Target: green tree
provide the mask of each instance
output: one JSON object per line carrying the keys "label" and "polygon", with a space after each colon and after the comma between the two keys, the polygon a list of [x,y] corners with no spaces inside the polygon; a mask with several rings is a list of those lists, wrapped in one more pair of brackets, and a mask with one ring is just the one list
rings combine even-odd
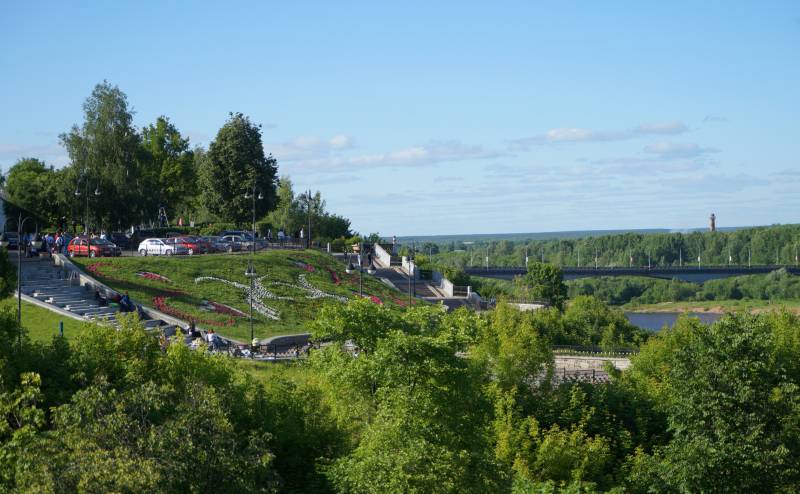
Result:
{"label": "green tree", "polygon": [[262,217],[276,206],[276,184],[277,162],[271,155],[265,157],[263,148],[260,125],[253,124],[249,118],[240,113],[231,113],[229,119],[219,131],[215,139],[211,144],[199,171],[201,195],[210,212],[218,216],[223,220],[243,224],[249,221],[252,215],[253,199],[244,197],[247,192],[251,194],[254,186],[257,194],[261,194],[262,199],[255,201],[256,217]]}
{"label": "green tree", "polygon": [[[6,179],[5,192],[8,200],[4,204],[5,212],[7,217],[13,217],[19,214],[19,207],[28,215],[33,214],[37,220],[56,225],[65,208],[65,195],[62,190],[63,186],[63,172],[54,170],[52,166],[47,167],[45,163],[35,158],[22,158],[9,169]],[[8,226],[15,229],[15,222],[9,222]]]}
{"label": "green tree", "polygon": [[153,188],[148,188],[149,192],[148,197],[151,203],[148,208],[152,217],[156,216],[158,206],[162,205],[172,211],[174,215],[188,213],[197,190],[197,180],[194,164],[194,153],[189,148],[189,139],[182,137],[177,128],[171,123],[167,117],[161,116],[154,123],[142,128],[142,144],[150,161],[147,166],[143,179],[152,184]]}
{"label": "green tree", "polygon": [[527,274],[523,277],[519,278],[517,282],[518,292],[523,296],[530,299],[546,300],[550,305],[562,310],[568,294],[568,290],[563,280],[563,276],[561,270],[557,267],[550,264],[539,263],[537,262],[529,265]]}
{"label": "green tree", "polygon": [[[798,319],[794,316],[755,316],[740,314],[728,316],[710,326],[696,325],[692,334],[666,334],[667,339],[680,339],[682,344],[669,354],[663,351],[670,346],[660,345],[660,351],[640,356],[633,367],[644,365],[647,370],[639,374],[640,379],[649,372],[660,372],[663,377],[660,385],[651,387],[666,411],[671,441],[651,456],[640,455],[630,475],[642,489],[654,485],[668,486],[664,490],[683,492],[790,492],[800,483],[800,421],[800,392],[796,350]],[[788,327],[794,335],[786,339]]]}
{"label": "green tree", "polygon": [[[279,179],[277,187],[277,203],[276,208],[267,215],[267,221],[276,229],[283,229],[287,232],[298,231],[303,222],[301,206],[295,197],[291,178],[284,176]],[[277,233],[276,230],[273,235]]]}
{"label": "green tree", "polygon": [[379,341],[375,354],[333,362],[360,370],[348,381],[337,381],[338,385],[332,392],[341,399],[349,399],[350,393],[338,394],[340,387],[356,386],[374,406],[374,412],[359,438],[358,446],[348,455],[334,462],[327,472],[334,485],[344,492],[404,493],[471,492],[496,492],[499,486],[497,469],[491,460],[489,442],[484,430],[489,421],[490,405],[481,392],[480,381],[464,359],[456,356],[450,347],[429,337],[394,332]]}
{"label": "green tree", "polygon": [[117,87],[105,82],[96,85],[91,95],[83,104],[84,121],[81,126],[74,125],[69,132],[61,134],[60,138],[71,159],[69,178],[70,187],[80,194],[71,198],[71,209],[79,217],[83,216],[88,194],[90,221],[94,227],[125,228],[146,218],[148,214],[147,195],[142,193],[149,185],[142,177],[144,162],[140,145],[140,136],[132,123],[133,113],[129,108],[126,95]]}

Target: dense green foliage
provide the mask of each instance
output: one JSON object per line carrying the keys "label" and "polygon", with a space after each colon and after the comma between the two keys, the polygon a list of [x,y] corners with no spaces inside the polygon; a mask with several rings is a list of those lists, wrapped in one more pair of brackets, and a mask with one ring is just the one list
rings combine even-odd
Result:
{"label": "dense green foliage", "polygon": [[313,238],[321,242],[331,241],[338,238],[344,238],[352,236],[350,229],[350,220],[326,211],[326,205],[318,190],[314,195],[307,192],[295,195],[290,177],[281,177],[278,183],[277,194],[278,201],[277,208],[266,216],[262,229],[262,234],[266,234],[266,228],[272,228],[273,237],[277,235],[277,231],[281,229],[288,234],[293,234],[303,228],[307,230],[310,218]]}
{"label": "dense green foliage", "polygon": [[[785,312],[762,315],[729,315],[709,327],[687,317],[653,337],[631,326],[618,309],[612,309],[592,296],[577,296],[564,307],[522,312],[505,303],[482,315],[462,309],[447,313],[441,306],[423,305],[406,308],[359,299],[321,306],[311,328],[321,345],[306,360],[285,366],[244,361],[193,350],[177,341],[169,344],[146,332],[134,315],[122,319],[121,330],[87,324],[76,338],[32,342],[10,312],[0,312],[0,490],[1,492],[136,492],[557,493],[793,492],[800,481],[800,317]],[[628,371],[609,370],[609,383],[558,380],[551,346],[557,344],[642,347]],[[190,264],[206,258],[156,261],[182,264],[175,278],[205,267]]]}
{"label": "dense green foliage", "polygon": [[668,280],[640,277],[613,277],[587,278],[567,281],[570,297],[582,295],[592,295],[607,303],[615,305],[632,304],[651,304],[665,302],[692,301],[712,301],[748,299],[753,300],[781,300],[800,299],[800,277],[790,274],[783,268],[768,274],[741,276],[707,281],[702,284],[691,283],[674,279]]}
{"label": "dense green foliage", "polygon": [[630,233],[591,237],[529,241],[477,241],[473,246],[456,242],[439,245],[440,253],[435,256],[435,263],[459,266],[482,266],[488,251],[490,266],[511,267],[524,266],[526,253],[530,262],[541,261],[561,266],[594,266],[596,261],[598,266],[648,266],[648,257],[652,266],[696,264],[699,257],[703,265],[718,265],[777,264],[795,264],[800,244],[800,225],[781,225],[740,229],[730,232],[657,233],[650,234]]}
{"label": "dense green foliage", "polygon": [[561,270],[557,267],[550,264],[538,263],[533,263],[528,267],[528,271],[526,275],[516,279],[516,290],[518,295],[525,300],[541,300],[545,301],[550,305],[562,310],[567,297],[567,288],[563,280],[563,276]]}
{"label": "dense green foliage", "polygon": [[[462,309],[449,314],[432,305],[399,311],[364,300],[324,308],[315,324],[315,333],[333,343],[313,352],[306,363],[262,369],[256,364],[217,357],[176,344],[163,347],[133,319],[126,320],[121,331],[89,326],[81,337],[68,342],[58,337],[46,344],[23,341],[23,347],[0,346],[0,463],[0,490],[22,492],[297,492],[390,493],[487,492],[528,493],[551,492],[791,492],[798,482],[800,431],[800,319],[788,314],[729,316],[709,327],[684,317],[675,327],[649,339],[627,372],[613,373],[610,383],[552,382],[552,341],[589,327],[619,325],[615,314],[594,299],[582,298],[564,311],[521,312],[505,305],[481,316]],[[17,341],[16,326],[11,314],[0,315],[0,340]]]}
{"label": "dense green foliage", "polygon": [[276,194],[277,162],[271,155],[265,157],[260,128],[241,113],[232,113],[229,119],[218,132],[199,168],[199,185],[204,204],[210,211],[225,221],[245,223],[251,218],[253,206],[257,217],[261,217],[274,208],[277,202]]}

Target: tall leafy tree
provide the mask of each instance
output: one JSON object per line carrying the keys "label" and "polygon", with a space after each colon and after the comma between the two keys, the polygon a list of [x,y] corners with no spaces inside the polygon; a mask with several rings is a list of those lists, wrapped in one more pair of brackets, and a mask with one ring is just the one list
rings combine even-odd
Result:
{"label": "tall leafy tree", "polygon": [[23,158],[10,168],[6,180],[5,191],[8,201],[5,213],[9,216],[14,216],[14,209],[11,205],[19,207],[42,220],[48,221],[58,214],[58,207],[55,195],[56,179],[56,174],[53,167],[48,167],[44,162],[34,158]]}
{"label": "tall leafy tree", "polygon": [[567,299],[568,294],[568,290],[563,280],[563,276],[561,270],[557,267],[550,264],[540,263],[532,263],[528,269],[528,273],[523,277],[517,279],[518,290],[523,296],[535,299],[543,299],[553,306],[562,309]]}
{"label": "tall leafy tree", "polygon": [[279,179],[277,187],[276,208],[267,215],[267,220],[277,229],[285,229],[285,231],[293,232],[299,229],[303,221],[300,202],[295,198],[292,181],[288,176],[283,176]]}
{"label": "tall leafy tree", "polygon": [[141,180],[142,155],[140,137],[132,123],[133,112],[129,107],[126,95],[116,86],[105,81],[96,86],[83,105],[84,121],[81,126],[76,125],[68,132],[60,135],[60,140],[67,150],[71,160],[73,186],[81,195],[74,196],[74,209],[80,211],[87,198],[82,195],[88,192],[91,221],[94,227],[123,228],[144,219],[147,214],[148,184]]}
{"label": "tall leafy tree", "polygon": [[148,205],[152,215],[157,215],[157,206],[162,206],[175,213],[185,213],[191,206],[192,199],[196,192],[197,179],[195,171],[193,151],[189,149],[189,139],[183,137],[175,126],[167,117],[161,116],[155,122],[142,129],[142,144],[150,161],[143,178],[153,185],[150,196],[152,204]]}
{"label": "tall leafy tree", "polygon": [[243,224],[251,218],[253,205],[252,198],[245,197],[246,191],[251,193],[255,184],[256,194],[262,194],[262,199],[255,201],[256,216],[261,217],[274,208],[276,203],[276,188],[277,162],[272,155],[265,156],[262,143],[261,126],[251,122],[249,118],[241,113],[231,113],[229,119],[219,131],[215,140],[211,143],[205,160],[201,163],[200,174],[200,189],[203,200],[210,212],[227,221]]}

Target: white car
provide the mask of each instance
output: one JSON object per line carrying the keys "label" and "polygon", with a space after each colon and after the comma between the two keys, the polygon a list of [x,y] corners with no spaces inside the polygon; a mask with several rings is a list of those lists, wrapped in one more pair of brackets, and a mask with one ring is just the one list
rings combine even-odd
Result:
{"label": "white car", "polygon": [[165,255],[169,256],[174,254],[179,255],[184,254],[188,254],[188,249],[182,245],[164,242],[164,240],[157,238],[151,238],[143,241],[139,244],[138,251],[141,256],[154,255]]}

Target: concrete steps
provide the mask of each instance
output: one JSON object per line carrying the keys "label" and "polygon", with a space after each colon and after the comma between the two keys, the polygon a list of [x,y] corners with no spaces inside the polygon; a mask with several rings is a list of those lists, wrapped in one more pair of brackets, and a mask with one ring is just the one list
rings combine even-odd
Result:
{"label": "concrete steps", "polygon": [[[50,305],[70,312],[87,320],[93,321],[119,329],[119,322],[116,317],[120,309],[115,306],[102,305],[96,300],[94,291],[87,286],[79,286],[78,281],[60,268],[50,263],[48,258],[36,260],[25,260],[22,264],[21,289],[22,293]],[[174,325],[170,325],[161,320],[148,320],[144,322],[146,329],[173,332],[178,328]]]}

